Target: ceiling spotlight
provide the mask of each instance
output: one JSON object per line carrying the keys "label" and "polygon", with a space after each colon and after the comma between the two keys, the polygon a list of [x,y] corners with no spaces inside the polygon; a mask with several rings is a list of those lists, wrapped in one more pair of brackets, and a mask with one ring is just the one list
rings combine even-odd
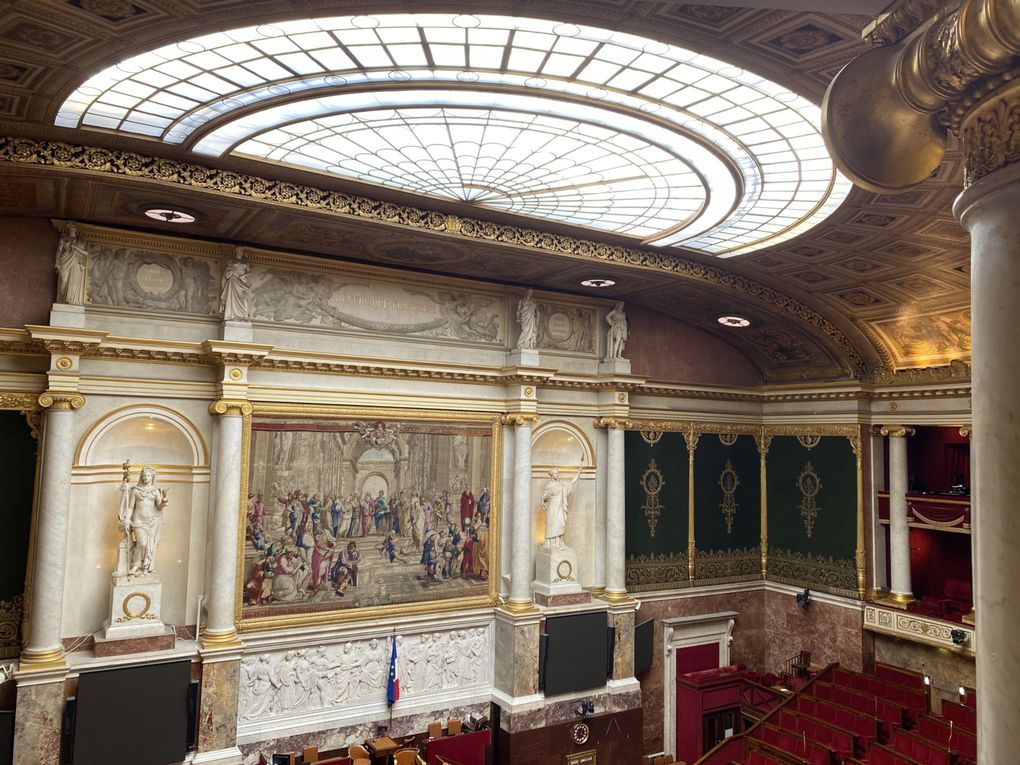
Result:
{"label": "ceiling spotlight", "polygon": [[603,288],[612,286],[616,284],[614,280],[603,278],[592,278],[581,281],[581,285],[583,286],[595,288]]}
{"label": "ceiling spotlight", "polygon": [[177,210],[162,208],[149,208],[144,211],[146,216],[166,223],[179,224],[193,223],[196,219],[194,215]]}
{"label": "ceiling spotlight", "polygon": [[718,317],[717,321],[724,326],[735,328],[745,328],[751,325],[751,320],[745,317],[734,315],[724,315]]}

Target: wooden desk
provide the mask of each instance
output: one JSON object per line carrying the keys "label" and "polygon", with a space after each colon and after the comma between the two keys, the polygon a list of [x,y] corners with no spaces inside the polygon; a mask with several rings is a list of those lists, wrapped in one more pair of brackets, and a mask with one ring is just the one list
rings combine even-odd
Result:
{"label": "wooden desk", "polygon": [[373,762],[391,763],[393,753],[403,746],[388,736],[384,736],[380,738],[366,743],[366,746],[372,755]]}

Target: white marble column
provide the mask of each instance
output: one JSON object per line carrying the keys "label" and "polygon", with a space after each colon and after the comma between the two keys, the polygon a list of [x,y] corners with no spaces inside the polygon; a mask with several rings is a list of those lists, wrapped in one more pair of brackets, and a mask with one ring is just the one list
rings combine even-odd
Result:
{"label": "white marble column", "polygon": [[[1015,762],[1020,744],[1020,654],[1015,647],[1020,628],[1020,515],[1015,508],[1020,491],[1020,381],[1020,361],[1015,334],[1016,313],[1020,292],[1020,163],[989,173],[964,191],[956,202],[955,213],[971,236],[973,438],[972,443],[972,483],[976,628],[976,686],[978,690],[978,761],[984,763]],[[1020,107],[1020,96],[1013,103],[1014,114]]]}
{"label": "white marble column", "polygon": [[907,438],[914,434],[914,428],[899,425],[884,425],[879,432],[888,437],[889,449],[890,545],[890,599],[904,606],[913,601],[911,578],[909,517],[906,495],[908,486]]}
{"label": "white marble column", "polygon": [[598,468],[596,472],[596,502],[594,551],[592,591],[593,595],[601,595],[605,592],[606,584],[607,537],[606,530],[607,497],[608,491],[607,473],[606,468],[608,456],[608,438],[606,429],[595,429],[595,463]]}
{"label": "white marble column", "polygon": [[534,607],[531,585],[534,575],[532,568],[532,518],[531,495],[532,455],[532,432],[538,417],[528,414],[510,414],[503,421],[514,426],[513,497],[511,540],[511,575],[510,596],[505,607],[509,610],[520,612],[530,611]]}
{"label": "white marble column", "polygon": [[234,620],[237,591],[237,567],[243,420],[242,416],[246,411],[250,412],[250,404],[242,401],[221,400],[210,405],[210,413],[220,416],[215,468],[217,476],[211,527],[210,559],[206,587],[206,621],[201,637],[202,648],[233,647],[237,642],[237,634]]}
{"label": "white marble column", "polygon": [[85,404],[85,398],[77,394],[44,393],[39,398],[40,405],[47,408],[43,440],[37,527],[34,554],[28,642],[21,656],[22,668],[43,668],[64,664],[64,652],[61,641],[61,626],[64,584],[67,555],[67,533],[71,475],[76,445],[74,429],[75,410]]}
{"label": "white marble column", "polygon": [[611,601],[623,601],[628,599],[625,578],[625,485],[624,430],[611,424],[607,428],[607,437],[608,441],[606,469],[607,473],[606,544],[606,587],[604,598]]}
{"label": "white marble column", "polygon": [[[502,480],[499,501],[499,544],[500,566],[499,594],[504,598],[509,597],[509,584],[511,580],[513,512],[514,498],[514,484],[512,480]],[[514,435],[512,427],[504,427],[501,434],[502,446],[501,475],[513,477],[514,469]]]}

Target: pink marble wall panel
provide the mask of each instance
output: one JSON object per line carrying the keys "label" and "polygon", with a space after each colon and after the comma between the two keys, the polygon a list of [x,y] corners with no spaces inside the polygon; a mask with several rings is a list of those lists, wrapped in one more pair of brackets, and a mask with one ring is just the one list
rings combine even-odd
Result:
{"label": "pink marble wall panel", "polygon": [[633,305],[627,305],[626,309],[630,330],[630,335],[624,355],[631,360],[633,373],[647,376],[655,380],[686,383],[752,386],[761,384],[761,375],[756,366],[734,346],[707,332],[659,313]]}
{"label": "pink marble wall panel", "polygon": [[0,217],[0,275],[0,327],[20,327],[25,324],[49,324],[49,312],[55,292],[56,277],[54,272],[55,254],[59,236],[50,220],[41,218]]}
{"label": "pink marble wall panel", "polygon": [[814,600],[804,609],[799,608],[792,593],[764,591],[765,668],[775,672],[783,668],[787,660],[803,650],[811,651],[812,664],[821,665],[836,662],[848,669],[860,671],[863,665],[863,612],[854,608],[847,608]]}

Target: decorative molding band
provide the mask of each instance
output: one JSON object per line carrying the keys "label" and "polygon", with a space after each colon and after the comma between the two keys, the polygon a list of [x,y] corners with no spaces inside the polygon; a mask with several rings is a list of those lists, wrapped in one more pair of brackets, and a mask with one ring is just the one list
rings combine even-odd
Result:
{"label": "decorative molding band", "polygon": [[61,410],[75,410],[80,408],[85,405],[86,401],[85,397],[79,394],[73,394],[57,392],[47,392],[38,396],[38,406],[44,409]]}
{"label": "decorative molding band", "polygon": [[40,407],[39,394],[32,393],[0,392],[0,410],[33,411],[37,411]]}
{"label": "decorative molding band", "polygon": [[562,254],[575,258],[670,273],[690,280],[720,286],[765,303],[813,327],[842,353],[849,373],[862,378],[867,372],[867,362],[847,336],[823,315],[790,296],[764,284],[717,267],[690,260],[677,253],[663,253],[635,249],[524,228],[481,221],[297,184],[116,150],[20,138],[0,137],[0,161],[20,165],[31,165],[136,178],[296,206],[335,215],[345,215],[465,238]]}
{"label": "decorative molding band", "polygon": [[884,368],[877,369],[872,378],[876,384],[885,385],[909,385],[946,382],[969,382],[971,378],[971,364],[961,360],[953,360],[948,365],[895,370]]}
{"label": "decorative molding band", "polygon": [[[975,629],[972,625],[948,622],[896,608],[867,604],[864,610],[864,629],[910,641],[945,649],[953,653],[973,656]],[[954,643],[951,632],[962,629],[966,636],[964,642],[958,645]]]}
{"label": "decorative molding band", "polygon": [[695,560],[695,580],[692,584],[693,587],[715,584],[722,584],[749,581],[761,581],[760,547],[725,550],[697,550]]}
{"label": "decorative molding band", "polygon": [[854,599],[859,598],[856,564],[854,559],[835,559],[830,556],[819,556],[770,547],[768,563],[768,579],[796,586],[806,586],[836,595]]}
{"label": "decorative molding band", "polygon": [[685,553],[664,553],[647,555],[629,556],[625,565],[625,579],[628,592],[638,592],[646,590],[657,590],[690,587],[692,583],[689,578],[689,556]]}
{"label": "decorative molding band", "polygon": [[252,404],[246,400],[234,399],[221,399],[210,403],[208,410],[210,414],[214,415],[237,416],[246,416],[252,414]]}

